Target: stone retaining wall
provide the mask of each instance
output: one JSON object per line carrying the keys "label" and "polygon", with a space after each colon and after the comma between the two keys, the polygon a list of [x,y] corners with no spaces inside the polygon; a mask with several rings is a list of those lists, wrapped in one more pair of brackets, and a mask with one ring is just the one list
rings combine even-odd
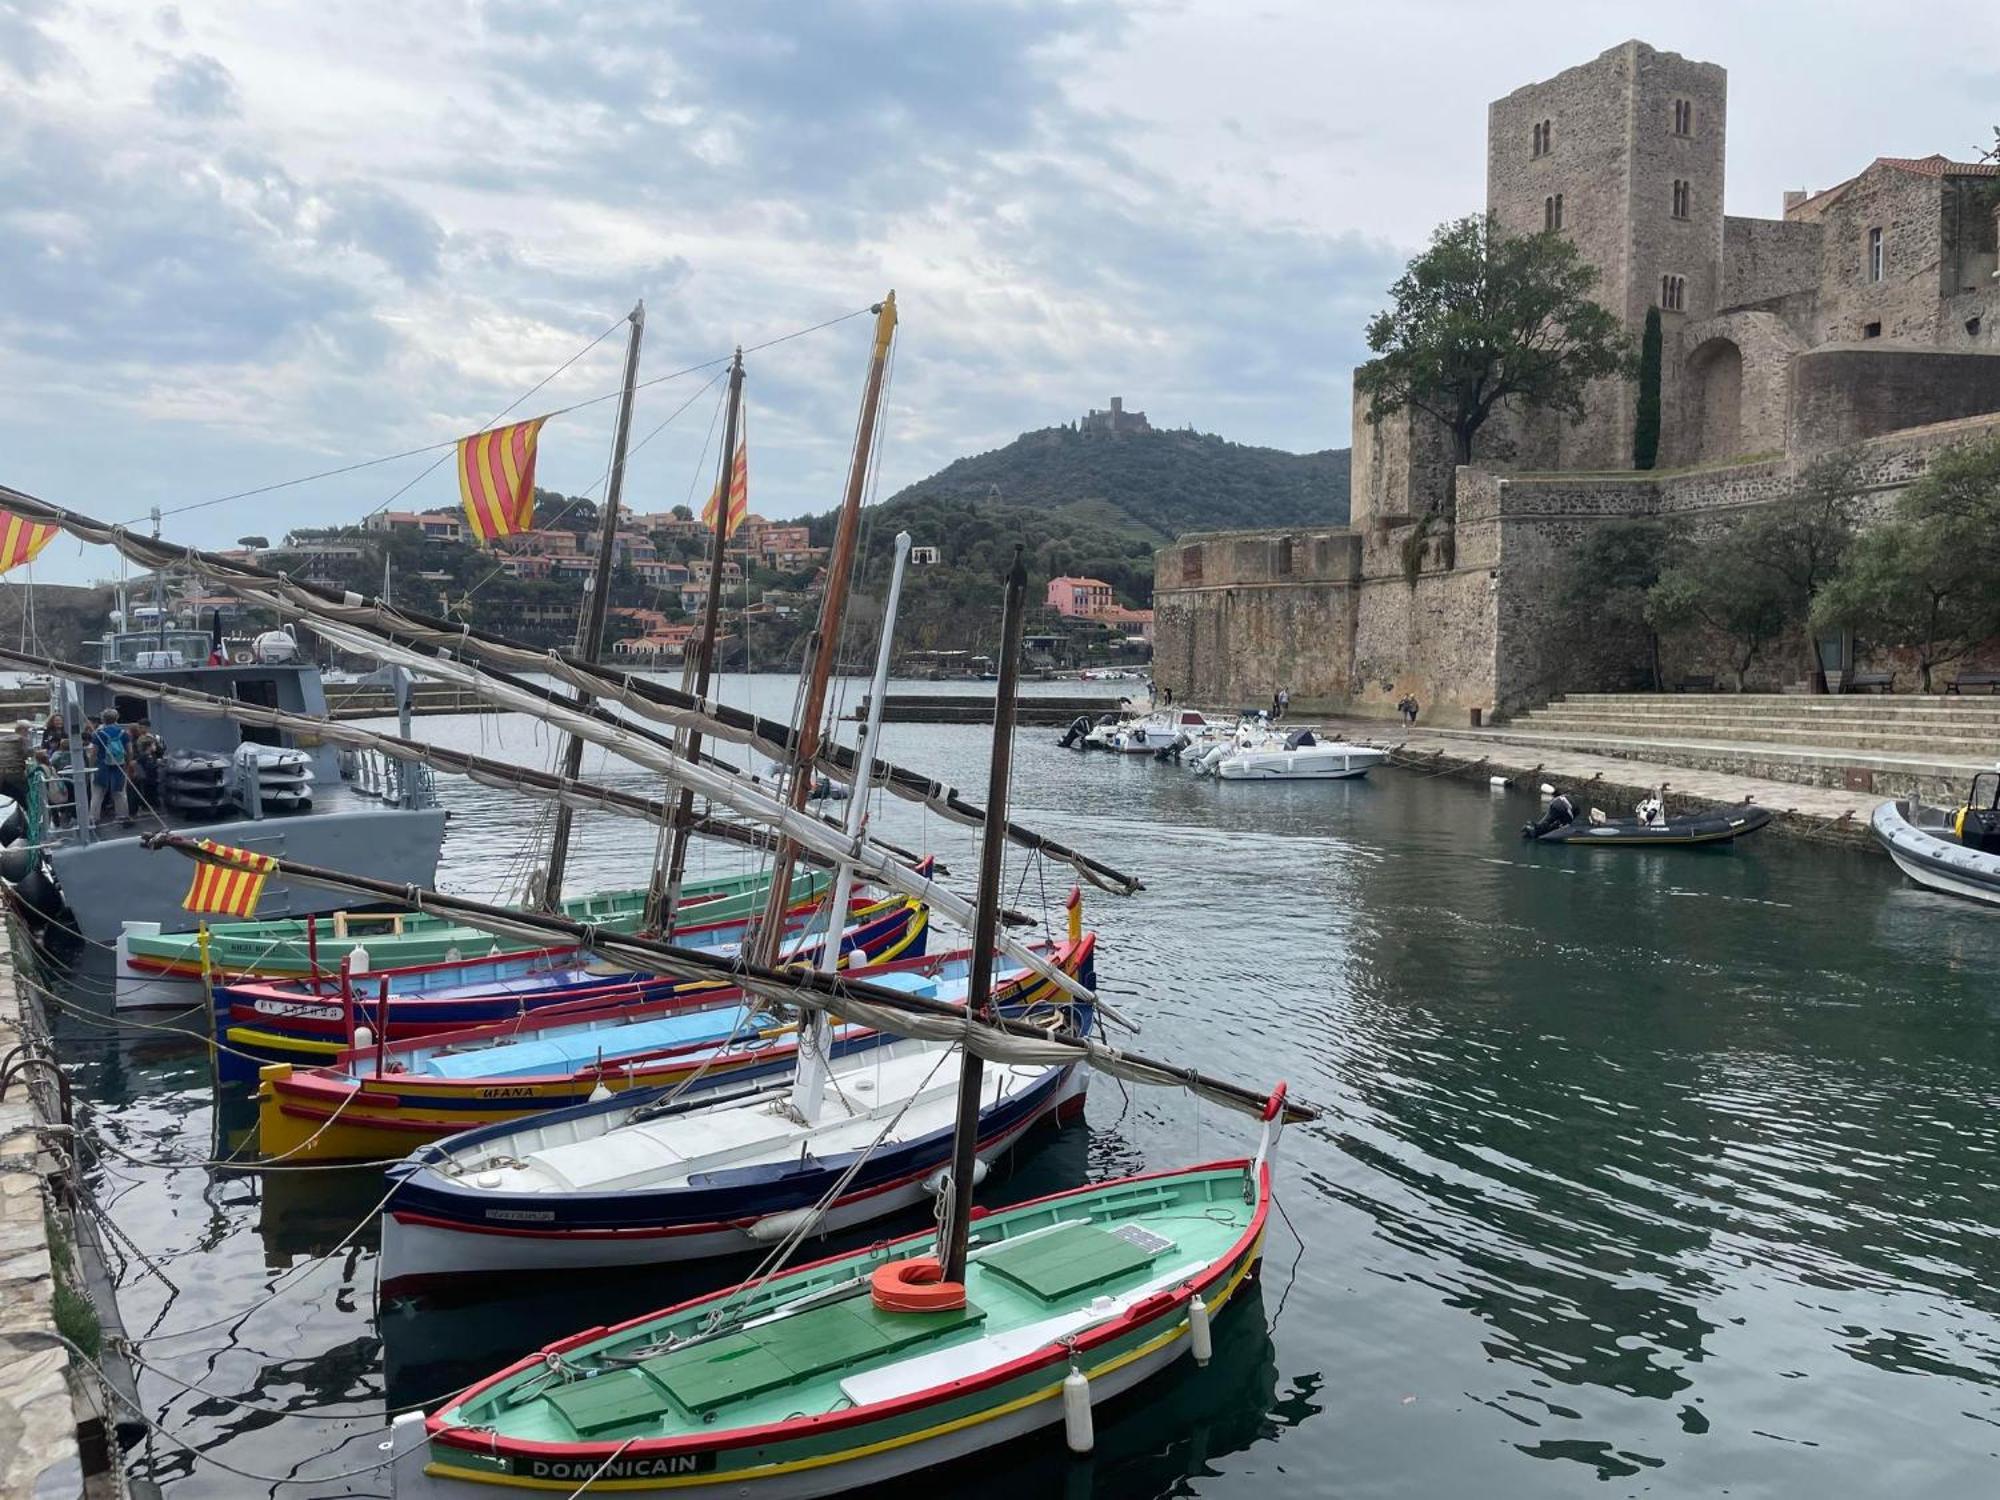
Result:
{"label": "stone retaining wall", "polygon": [[[69,1356],[56,1334],[53,1306],[55,1282],[45,1219],[46,1194],[37,1127],[43,1119],[29,1084],[17,1078],[0,1101],[0,1496],[68,1497],[83,1493],[83,1475],[76,1437],[77,1417],[67,1376]],[[20,1003],[6,924],[0,924],[0,1059],[22,1042]]]}

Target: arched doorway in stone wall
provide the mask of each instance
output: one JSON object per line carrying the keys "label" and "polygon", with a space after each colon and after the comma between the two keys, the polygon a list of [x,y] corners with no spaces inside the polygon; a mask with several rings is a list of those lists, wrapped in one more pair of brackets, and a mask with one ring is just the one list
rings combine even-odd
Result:
{"label": "arched doorway in stone wall", "polygon": [[1740,348],[1731,338],[1713,337],[1698,345],[1687,358],[1683,410],[1691,419],[1692,452],[1687,456],[1692,463],[1709,463],[1731,459],[1742,451],[1741,423],[1744,363]]}

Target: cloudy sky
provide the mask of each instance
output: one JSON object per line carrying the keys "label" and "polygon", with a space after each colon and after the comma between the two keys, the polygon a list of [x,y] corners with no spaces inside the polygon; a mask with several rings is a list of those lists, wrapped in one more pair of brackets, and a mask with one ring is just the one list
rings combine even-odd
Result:
{"label": "cloudy sky", "polygon": [[[883,453],[882,492],[1120,393],[1158,421],[1297,450],[1343,445],[1361,324],[1431,226],[1482,203],[1485,102],[1634,35],[1730,69],[1728,210],[1775,217],[1785,187],[1827,187],[1879,154],[1972,153],[2000,115],[2000,63],[1958,6],[1863,3],[1493,4],[1484,0],[698,0],[260,0],[255,4],[0,0],[0,480],[119,521],[442,441],[480,427],[646,299],[645,376],[663,375],[863,307],[895,286],[904,317]],[[826,508],[837,498],[866,351],[865,318],[767,349],[751,361],[752,506],[772,516]],[[356,518],[409,485],[399,507],[453,503],[451,471],[424,455],[169,517],[168,534],[202,543]],[[707,370],[642,392],[627,499],[646,509],[698,497],[716,394]],[[543,436],[542,483],[574,493],[601,480],[613,409],[604,402],[553,421]],[[614,332],[520,409],[522,415],[598,396],[616,385],[621,336]],[[64,540],[45,553],[37,577],[80,581],[107,566]]]}

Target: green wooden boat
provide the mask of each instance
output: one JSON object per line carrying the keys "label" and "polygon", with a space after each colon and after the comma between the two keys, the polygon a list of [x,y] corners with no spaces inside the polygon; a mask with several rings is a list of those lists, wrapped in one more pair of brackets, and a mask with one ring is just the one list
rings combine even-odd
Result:
{"label": "green wooden boat", "polygon": [[796,1499],[853,1491],[964,1456],[1058,1423],[1088,1429],[1091,1407],[1134,1387],[1189,1352],[1205,1363],[1211,1348],[1210,1323],[1259,1267],[1270,1198],[1269,1168],[1259,1157],[1155,1174],[1075,1190],[975,1218],[961,1304],[923,1311],[883,1307],[882,1283],[935,1243],[930,1232],[822,1262],[546,1347],[476,1385],[432,1414],[399,1417],[391,1430],[395,1500],[529,1491],[718,1494]]}
{"label": "green wooden boat", "polygon": [[[532,940],[499,936],[421,912],[340,912],[317,919],[314,933],[305,919],[283,918],[214,925],[208,929],[210,971],[237,977],[300,978],[310,975],[315,947],[320,973],[332,972],[357,947],[365,947],[369,969],[381,970],[532,950],[543,945]],[[116,1003],[120,1008],[189,1003],[197,999],[203,966],[198,933],[163,933],[155,923],[126,923],[118,942]],[[736,920],[762,913],[769,888],[769,874],[761,873],[685,882],[680,908],[685,920],[707,923]],[[565,898],[561,915],[620,933],[636,933],[643,916],[647,892],[641,888]],[[795,872],[790,895],[793,904],[819,900],[831,883],[827,870]]]}

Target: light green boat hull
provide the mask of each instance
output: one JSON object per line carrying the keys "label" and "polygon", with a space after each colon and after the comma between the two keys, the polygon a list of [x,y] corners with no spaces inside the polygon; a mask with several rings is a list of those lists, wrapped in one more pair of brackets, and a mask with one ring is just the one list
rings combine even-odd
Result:
{"label": "light green boat hull", "polygon": [[[1091,1405],[1120,1395],[1202,1344],[1194,1322],[1220,1313],[1258,1266],[1269,1199],[1268,1169],[1236,1161],[1102,1184],[992,1214],[977,1221],[963,1309],[910,1314],[879,1311],[870,1299],[869,1275],[886,1262],[929,1252],[930,1235],[845,1256],[554,1345],[472,1389],[433,1415],[399,1418],[392,1434],[395,1500],[574,1491],[580,1483],[608,1492],[800,1499],[851,1492],[979,1452],[1063,1420],[1065,1374],[1081,1372]],[[724,1327],[710,1328],[711,1313],[725,1309]]]}
{"label": "light green boat hull", "polygon": [[[358,946],[366,947],[370,969],[378,971],[528,950],[546,945],[528,940],[504,938],[425,913],[341,914],[317,920],[316,949],[320,972],[333,970]],[[209,928],[209,965],[214,973],[272,978],[303,977],[310,974],[314,944],[304,920],[288,918],[216,925]],[[683,925],[739,920],[762,911],[770,885],[768,875],[754,874],[685,883],[679,919]],[[149,933],[128,929],[121,941],[121,980],[127,970],[152,978],[197,978],[202,970],[199,938],[193,933]],[[635,933],[643,917],[646,891],[633,889],[569,898],[561,904],[562,915],[619,933]],[[792,904],[819,899],[831,881],[825,871],[803,871],[793,875]]]}

